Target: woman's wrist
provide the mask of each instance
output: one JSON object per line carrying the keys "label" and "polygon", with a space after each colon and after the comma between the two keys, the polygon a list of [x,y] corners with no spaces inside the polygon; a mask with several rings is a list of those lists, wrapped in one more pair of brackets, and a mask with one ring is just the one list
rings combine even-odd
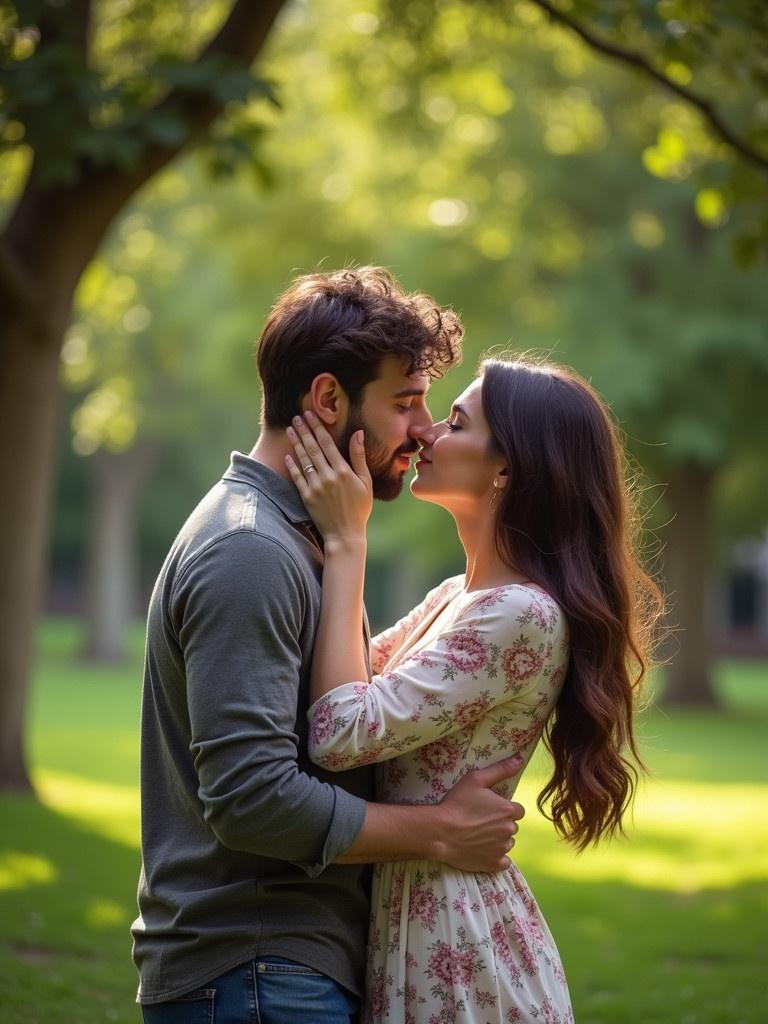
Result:
{"label": "woman's wrist", "polygon": [[324,538],[324,553],[326,559],[340,556],[365,558],[367,550],[367,539],[365,533],[360,534],[331,535]]}

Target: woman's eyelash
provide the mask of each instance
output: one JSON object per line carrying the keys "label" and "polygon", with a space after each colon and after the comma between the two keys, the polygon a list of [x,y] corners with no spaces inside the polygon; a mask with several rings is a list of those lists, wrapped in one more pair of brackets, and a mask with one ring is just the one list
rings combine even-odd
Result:
{"label": "woman's eyelash", "polygon": [[455,423],[447,422],[447,426],[449,430],[453,431],[461,429],[459,424],[454,422]]}

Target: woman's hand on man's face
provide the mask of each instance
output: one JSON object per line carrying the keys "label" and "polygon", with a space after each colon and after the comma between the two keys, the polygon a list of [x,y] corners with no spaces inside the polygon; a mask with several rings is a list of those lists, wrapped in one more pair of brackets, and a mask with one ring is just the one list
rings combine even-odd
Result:
{"label": "woman's hand on man's face", "polygon": [[303,501],[326,542],[337,540],[346,543],[358,543],[365,538],[365,528],[371,512],[373,499],[372,484],[365,457],[363,430],[353,433],[350,443],[349,462],[340,453],[333,439],[321,422],[313,413],[307,411],[303,417],[294,417],[292,426],[286,430],[295,455],[285,455],[286,466]]}

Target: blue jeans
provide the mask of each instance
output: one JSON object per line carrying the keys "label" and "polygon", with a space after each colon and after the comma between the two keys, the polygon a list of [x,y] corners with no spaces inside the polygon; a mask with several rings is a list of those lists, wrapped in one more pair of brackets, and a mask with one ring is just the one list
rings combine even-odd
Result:
{"label": "blue jeans", "polygon": [[144,1024],[354,1024],[360,1001],[336,982],[310,968],[279,957],[266,957],[239,966],[211,981],[201,988],[175,1000],[141,1007]]}

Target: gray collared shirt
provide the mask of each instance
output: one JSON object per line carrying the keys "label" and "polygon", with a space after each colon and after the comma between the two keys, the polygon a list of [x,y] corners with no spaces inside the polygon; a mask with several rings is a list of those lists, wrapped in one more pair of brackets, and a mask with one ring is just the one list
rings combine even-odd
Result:
{"label": "gray collared shirt", "polygon": [[142,868],[138,891],[139,916],[133,925],[134,958],[140,974],[139,1002],[152,1003],[174,999],[249,959],[276,954],[310,966],[360,993],[368,914],[367,869],[332,863],[352,844],[363,823],[366,799],[372,798],[372,772],[368,768],[328,776],[308,760],[306,715],[312,647],[320,610],[322,556],[305,509],[293,485],[253,459],[234,452],[229,470],[194,510],[176,538],[157,579],[149,608],[143,689],[141,750]]}

